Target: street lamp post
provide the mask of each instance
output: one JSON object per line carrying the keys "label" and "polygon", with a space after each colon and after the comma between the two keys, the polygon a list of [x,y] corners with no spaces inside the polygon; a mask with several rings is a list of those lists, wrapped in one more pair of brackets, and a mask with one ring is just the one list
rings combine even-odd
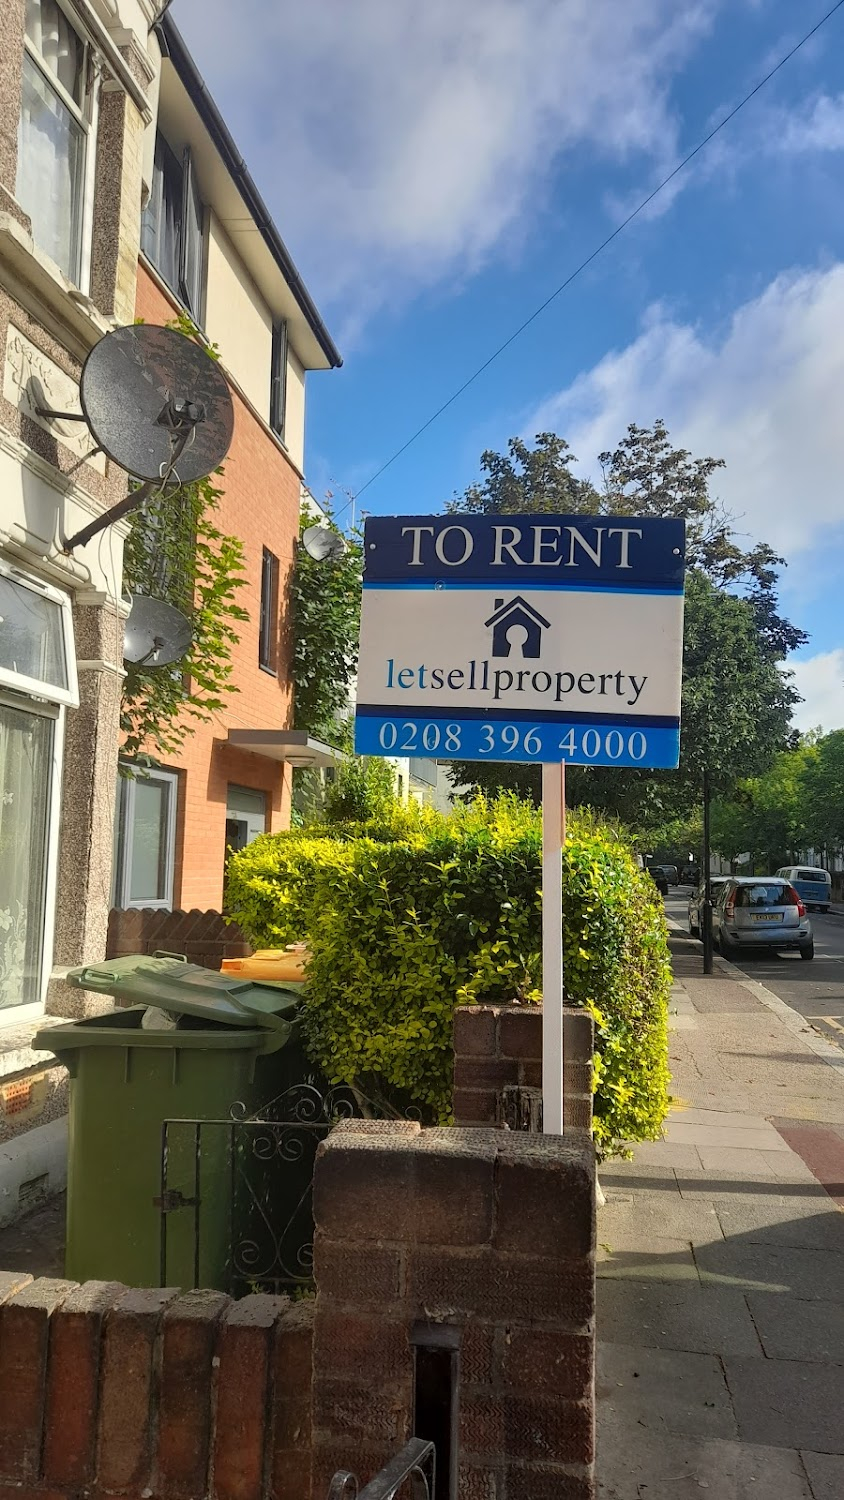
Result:
{"label": "street lamp post", "polygon": [[703,971],[705,975],[711,975],[713,971],[712,892],[710,866],[710,793],[709,772],[706,768],[703,773],[703,848],[704,894],[702,932],[703,954]]}

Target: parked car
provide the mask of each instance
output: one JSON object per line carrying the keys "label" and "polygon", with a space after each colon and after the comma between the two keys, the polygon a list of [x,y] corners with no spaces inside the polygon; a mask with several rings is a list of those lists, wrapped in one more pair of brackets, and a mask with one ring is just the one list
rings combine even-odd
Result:
{"label": "parked car", "polygon": [[782,867],[776,872],[777,876],[789,881],[809,910],[817,908],[824,912],[828,912],[830,908],[831,892],[831,875],[825,870],[800,866]]}
{"label": "parked car", "polygon": [[736,957],[742,950],[763,948],[798,950],[802,959],[809,960],[814,957],[813,931],[803,902],[790,882],[776,876],[732,877],[721,888],[713,919],[714,936],[724,958]]}
{"label": "parked car", "polygon": [[679,884],[679,874],[677,866],[672,864],[663,864],[653,867],[661,870],[668,884],[675,886]]}
{"label": "parked car", "polygon": [[[702,939],[703,927],[703,908],[705,896],[705,887],[703,883],[695,887],[689,899],[688,908],[688,926],[690,936]],[[722,887],[728,882],[730,877],[722,876],[710,876],[713,908],[716,904]]]}
{"label": "parked car", "polygon": [[656,865],[649,865],[645,868],[654,881],[660,894],[664,896],[668,894],[668,882],[662,866]]}

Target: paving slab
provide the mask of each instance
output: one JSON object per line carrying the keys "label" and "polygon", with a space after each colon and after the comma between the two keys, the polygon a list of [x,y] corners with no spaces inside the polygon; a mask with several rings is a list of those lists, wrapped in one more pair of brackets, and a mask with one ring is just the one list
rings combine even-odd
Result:
{"label": "paving slab", "polygon": [[637,1197],[664,1199],[668,1196],[679,1197],[680,1191],[677,1178],[673,1168],[635,1162],[612,1161],[598,1165],[598,1176],[605,1191],[614,1188],[622,1189],[627,1193],[635,1193]]}
{"label": "paving slab", "polygon": [[774,1246],[742,1241],[739,1237],[696,1248],[694,1254],[702,1285],[718,1284],[731,1285],[746,1291],[776,1291],[790,1294],[802,1299],[844,1303],[844,1256],[833,1251],[813,1250],[780,1245]]}
{"label": "paving slab", "polygon": [[634,1422],[656,1432],[698,1436],[736,1437],[736,1421],[720,1361],[711,1355],[658,1349],[643,1349],[624,1345],[599,1342],[597,1353],[597,1394],[604,1407],[603,1420],[609,1424],[615,1414],[626,1422]]}
{"label": "paving slab", "polygon": [[697,1148],[699,1153],[701,1166],[708,1173],[734,1172],[751,1179],[761,1179],[772,1178],[777,1175],[761,1150],[755,1149],[747,1149],[735,1146],[701,1146]]}
{"label": "paving slab", "polygon": [[840,1500],[844,1493],[844,1457],[833,1455],[803,1451],[801,1457],[809,1479],[813,1500]]}
{"label": "paving slab", "polygon": [[717,992],[709,992],[705,989],[690,996],[693,1005],[696,1011],[705,1014],[733,1014],[753,1012],[765,1013],[762,1002],[741,986],[734,984],[713,987]]}
{"label": "paving slab", "polygon": [[[794,1197],[784,1201],[778,1198],[765,1198],[717,1203],[713,1205],[726,1239],[740,1237],[747,1243],[779,1245],[844,1252],[844,1215],[830,1204],[827,1210],[816,1197],[806,1198]],[[683,1200],[692,1206],[694,1200]]]}
{"label": "paving slab", "polygon": [[663,1166],[673,1169],[699,1169],[702,1164],[697,1149],[692,1145],[674,1144],[666,1140],[638,1144],[635,1151],[635,1162],[641,1166]]}
{"label": "paving slab", "polygon": [[742,1129],[753,1128],[766,1123],[763,1116],[754,1115],[746,1111],[736,1111],[691,1107],[686,1107],[684,1103],[678,1101],[672,1108],[669,1119],[671,1124],[675,1122]]}
{"label": "paving slab", "polygon": [[837,1364],[844,1367],[844,1304],[822,1300],[797,1299],[786,1294],[749,1292],[746,1300],[766,1356],[770,1359],[799,1361],[820,1364]]}
{"label": "paving slab", "polygon": [[785,1181],[792,1181],[814,1182],[818,1180],[808,1164],[790,1149],[786,1152],[764,1149],[760,1154],[775,1176]]}
{"label": "paving slab", "polygon": [[712,1173],[702,1170],[678,1171],[676,1175],[677,1185],[682,1198],[707,1198],[712,1202],[742,1200],[751,1202],[755,1199],[778,1199],[785,1204],[791,1197],[796,1201],[803,1201],[807,1195],[813,1195],[822,1205],[829,1205],[830,1199],[821,1185],[801,1182],[788,1183],[772,1176],[749,1180],[736,1171]]}
{"label": "paving slab", "polygon": [[744,1125],[739,1127],[689,1121],[682,1117],[671,1116],[666,1127],[666,1139],[673,1144],[686,1144],[706,1149],[729,1148],[753,1149],[765,1152],[780,1152],[788,1156],[793,1154],[787,1143],[776,1129],[754,1116],[748,1116]]}
{"label": "paving slab", "polygon": [[738,1359],[729,1356],[724,1363],[741,1439],[748,1442],[834,1454],[844,1454],[844,1367],[826,1365],[819,1380],[819,1367],[816,1363],[762,1359]]}
{"label": "paving slab", "polygon": [[762,1346],[744,1295],[732,1287],[661,1283],[634,1283],[604,1278],[599,1282],[597,1327],[601,1338],[607,1342],[700,1353],[729,1354],[754,1357],[763,1354]]}
{"label": "paving slab", "polygon": [[626,1246],[617,1237],[612,1244],[599,1244],[596,1253],[596,1274],[598,1278],[668,1281],[699,1281],[699,1274],[689,1240],[652,1239],[648,1248],[642,1248],[640,1237],[630,1236],[631,1243]]}
{"label": "paving slab", "polygon": [[800,1455],[783,1448],[738,1443],[730,1440],[681,1437],[651,1431],[634,1423],[606,1423],[599,1415],[597,1476],[599,1500],[808,1500],[841,1500],[844,1490],[812,1493]]}
{"label": "paving slab", "polygon": [[662,1201],[652,1198],[645,1200],[629,1193],[623,1203],[609,1199],[598,1215],[598,1239],[612,1248],[624,1247],[629,1248],[637,1241],[639,1247],[647,1249],[652,1241],[663,1237],[702,1244],[723,1238],[722,1226],[714,1205],[710,1203],[684,1200],[677,1194]]}

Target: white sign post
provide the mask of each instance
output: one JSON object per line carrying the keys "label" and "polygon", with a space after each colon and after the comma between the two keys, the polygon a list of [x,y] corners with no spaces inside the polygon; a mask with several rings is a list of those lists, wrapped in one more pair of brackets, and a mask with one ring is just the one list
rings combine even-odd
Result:
{"label": "white sign post", "polygon": [[563,1133],[562,849],[565,835],[565,764],[670,768],[678,765],[685,537],[683,521],[606,516],[464,516],[368,517],[364,535],[365,564],[354,744],[360,754],[474,761],[535,762],[543,767],[543,1121],[547,1133]]}
{"label": "white sign post", "polygon": [[564,986],[562,925],[562,851],[565,841],[565,763],[542,763],[542,956],[543,996],[543,1056],[542,1079],[543,1103],[543,1129],[545,1133],[563,1134],[564,1076],[564,1035],[563,1020]]}

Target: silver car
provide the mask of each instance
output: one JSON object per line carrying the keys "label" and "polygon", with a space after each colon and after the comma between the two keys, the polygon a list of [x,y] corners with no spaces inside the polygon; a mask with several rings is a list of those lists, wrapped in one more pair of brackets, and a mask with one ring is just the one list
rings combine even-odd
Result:
{"label": "silver car", "polygon": [[752,948],[797,949],[802,959],[809,960],[814,957],[813,931],[804,904],[789,881],[771,876],[734,877],[726,881],[719,893],[717,906],[713,915],[714,938],[725,958],[735,957],[743,950]]}
{"label": "silver car", "polygon": [[[705,887],[702,882],[693,890],[688,903],[688,927],[690,936],[702,939],[702,932],[703,910],[705,895]],[[716,906],[720,892],[723,886],[728,883],[731,877],[727,876],[712,876],[710,879],[713,908]]]}

